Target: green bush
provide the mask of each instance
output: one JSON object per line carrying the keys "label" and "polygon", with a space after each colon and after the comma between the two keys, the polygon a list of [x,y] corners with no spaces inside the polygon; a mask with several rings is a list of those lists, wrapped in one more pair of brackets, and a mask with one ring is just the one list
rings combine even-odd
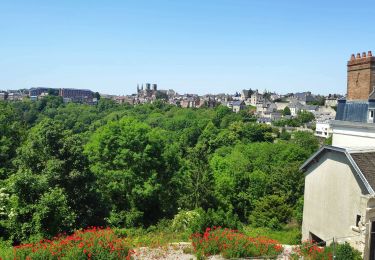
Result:
{"label": "green bush", "polygon": [[[351,247],[349,243],[345,242],[344,244],[336,244],[336,249],[335,247],[336,255],[336,260],[345,260],[349,259],[354,260],[361,260],[362,258],[361,253],[357,250],[352,247]],[[330,249],[332,249],[333,245],[332,246],[331,244]]]}
{"label": "green bush", "polygon": [[242,229],[242,224],[239,219],[237,215],[229,211],[226,212],[222,209],[215,210],[213,209],[208,209],[206,212],[202,209],[197,209],[200,217],[193,220],[190,228],[193,233],[200,232],[204,232],[207,227],[224,227],[232,229]]}
{"label": "green bush", "polygon": [[201,217],[201,213],[203,213],[196,210],[194,210],[188,211],[183,210],[174,216],[172,223],[172,228],[173,230],[178,232],[182,232],[186,231],[192,227],[193,223],[194,223],[198,222]]}
{"label": "green bush", "polygon": [[269,195],[262,198],[255,203],[255,206],[249,218],[251,224],[256,227],[268,227],[272,229],[281,229],[282,225],[286,223],[290,220],[292,213],[290,206],[286,203],[286,199],[284,197],[276,195]]}
{"label": "green bush", "polygon": [[[295,249],[294,254],[290,257],[293,259],[299,259],[302,257],[307,260],[328,260],[333,259],[334,255],[336,260],[361,260],[362,258],[361,253],[357,250],[350,246],[350,244],[346,242],[343,244],[339,244],[335,243],[335,245],[331,244],[330,246],[326,247],[320,247],[308,241],[302,243],[302,245]],[[334,249],[335,246],[335,251]]]}

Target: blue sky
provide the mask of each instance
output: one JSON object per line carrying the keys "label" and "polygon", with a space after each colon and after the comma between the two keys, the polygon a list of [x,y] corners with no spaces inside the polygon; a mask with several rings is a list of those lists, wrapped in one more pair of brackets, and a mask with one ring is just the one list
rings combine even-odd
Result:
{"label": "blue sky", "polygon": [[276,91],[283,93],[309,90],[315,93],[346,93],[346,63],[351,53],[371,50],[375,51],[374,1],[339,1],[221,0],[117,0],[86,1],[82,0],[52,0],[48,1],[34,0],[0,0],[0,89],[26,88],[36,86],[87,88],[104,93],[121,94],[135,93],[137,83],[148,82],[158,84],[160,89],[172,88],[181,93],[233,93],[247,88]]}

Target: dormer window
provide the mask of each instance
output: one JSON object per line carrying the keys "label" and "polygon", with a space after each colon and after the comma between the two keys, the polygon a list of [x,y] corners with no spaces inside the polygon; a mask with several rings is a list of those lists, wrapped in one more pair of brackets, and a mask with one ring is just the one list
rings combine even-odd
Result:
{"label": "dormer window", "polygon": [[374,114],[375,110],[369,110],[368,117],[368,123],[374,123]]}

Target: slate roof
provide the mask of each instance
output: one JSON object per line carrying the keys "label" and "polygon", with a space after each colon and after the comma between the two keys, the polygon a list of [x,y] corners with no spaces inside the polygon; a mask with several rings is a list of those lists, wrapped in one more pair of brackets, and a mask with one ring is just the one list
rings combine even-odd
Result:
{"label": "slate roof", "polygon": [[240,106],[244,104],[243,101],[233,101],[232,105],[235,106]]}
{"label": "slate roof", "polygon": [[369,102],[367,101],[353,101],[339,100],[338,103],[337,111],[335,120],[358,122],[366,123],[367,121],[367,115],[369,106]]}
{"label": "slate roof", "polygon": [[315,105],[307,105],[303,107],[303,109],[311,111],[312,110],[316,111],[317,109],[318,111],[319,106]]}
{"label": "slate roof", "polygon": [[362,153],[350,153],[351,156],[368,182],[373,189],[375,190],[375,152],[364,152]]}
{"label": "slate roof", "polygon": [[370,194],[375,195],[375,152],[374,148],[357,148],[359,149],[351,148],[346,148],[331,146],[324,146],[321,148],[307,160],[305,162],[300,168],[300,170],[305,171],[308,169],[310,165],[318,161],[323,154],[328,151],[333,151],[343,153],[347,158],[350,163]]}

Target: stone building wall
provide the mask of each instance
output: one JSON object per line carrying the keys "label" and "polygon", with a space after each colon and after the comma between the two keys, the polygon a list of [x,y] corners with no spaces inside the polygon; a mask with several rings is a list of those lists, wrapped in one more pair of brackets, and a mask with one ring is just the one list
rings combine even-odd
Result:
{"label": "stone building wall", "polygon": [[375,58],[370,51],[366,54],[365,52],[356,56],[353,54],[348,62],[347,67],[347,100],[368,100],[369,95],[372,91],[375,86]]}

